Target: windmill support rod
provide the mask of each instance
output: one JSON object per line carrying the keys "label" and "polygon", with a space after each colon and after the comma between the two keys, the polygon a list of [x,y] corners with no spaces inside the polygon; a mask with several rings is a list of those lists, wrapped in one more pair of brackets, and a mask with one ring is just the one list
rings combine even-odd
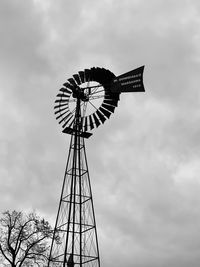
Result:
{"label": "windmill support rod", "polygon": [[[67,250],[68,246],[69,234],[70,221],[71,215],[72,204],[73,200],[72,202],[73,188],[73,182],[74,178],[73,173],[72,171],[72,178],[70,192],[70,199],[69,208],[68,217],[67,232],[65,246],[64,259],[63,263],[63,267],[65,266],[67,259]],[[73,164],[74,166],[74,162],[73,160]],[[72,137],[73,139],[73,136]]]}
{"label": "windmill support rod", "polygon": [[[66,181],[67,166],[68,166],[70,158],[70,151],[72,144],[72,137],[70,141],[70,145],[67,161],[65,172],[65,173],[63,181],[61,193],[60,198],[59,204],[58,211],[56,218],[56,222],[55,225],[59,224],[58,223],[59,215],[61,207],[63,192],[64,192],[64,188]],[[51,244],[49,257],[48,261],[48,265],[47,267],[51,266],[50,265],[50,258],[52,254],[52,252],[54,241],[56,238],[56,228],[55,226],[53,233],[52,243]]]}
{"label": "windmill support rod", "polygon": [[[96,225],[96,221],[94,211],[94,207],[92,193],[91,187],[90,178],[88,179],[89,183],[89,186],[90,190],[91,200],[92,210],[94,223],[95,233],[96,242],[97,250],[97,257],[99,265],[98,266],[100,267],[100,259],[99,252],[98,239]],[[84,148],[83,148],[86,161],[86,166],[88,170],[88,165],[86,155],[85,144],[84,144]],[[88,176],[89,178],[89,173]],[[83,142],[84,143],[84,139]]]}
{"label": "windmill support rod", "polygon": [[[80,240],[80,267],[82,267],[82,192],[81,187],[82,189],[81,182],[82,184],[81,168],[81,160],[80,149],[78,152],[78,157],[79,173],[79,207],[80,205],[79,216],[80,226],[79,230]],[[79,135],[78,142],[78,147],[80,147],[80,137]]]}

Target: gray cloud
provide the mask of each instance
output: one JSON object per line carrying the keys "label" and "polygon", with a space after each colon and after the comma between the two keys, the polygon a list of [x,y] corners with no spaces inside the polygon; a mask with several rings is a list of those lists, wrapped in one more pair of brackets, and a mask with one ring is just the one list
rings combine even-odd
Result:
{"label": "gray cloud", "polygon": [[101,66],[108,68],[117,75],[139,66],[145,64],[144,82],[146,89],[146,94],[125,94],[121,96],[119,107],[111,119],[98,129],[86,144],[92,185],[93,186],[102,262],[103,266],[150,266],[195,267],[199,265],[199,190],[199,92],[199,13],[200,7],[197,1],[133,1],[57,1],[40,1],[1,1],[0,8],[1,49],[0,74],[1,79],[0,102],[0,120],[1,124],[0,139],[0,209],[35,209],[54,222],[68,149],[69,137],[61,134],[53,115],[53,102],[59,88],[66,79],[76,72],[86,67]]}

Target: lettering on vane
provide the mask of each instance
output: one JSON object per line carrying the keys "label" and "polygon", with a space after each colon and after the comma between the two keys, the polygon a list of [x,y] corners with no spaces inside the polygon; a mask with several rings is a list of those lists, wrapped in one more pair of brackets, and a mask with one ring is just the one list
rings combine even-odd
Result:
{"label": "lettering on vane", "polygon": [[125,85],[136,83],[141,82],[141,80],[139,79],[135,80],[131,80],[126,82],[122,82],[121,84],[122,86]]}
{"label": "lettering on vane", "polygon": [[132,75],[124,77],[114,79],[113,82],[118,82],[131,79],[134,79],[138,77],[141,77],[143,75],[140,73],[138,74]]}
{"label": "lettering on vane", "polygon": [[136,88],[141,87],[141,84],[137,84],[139,85],[133,85],[132,88]]}

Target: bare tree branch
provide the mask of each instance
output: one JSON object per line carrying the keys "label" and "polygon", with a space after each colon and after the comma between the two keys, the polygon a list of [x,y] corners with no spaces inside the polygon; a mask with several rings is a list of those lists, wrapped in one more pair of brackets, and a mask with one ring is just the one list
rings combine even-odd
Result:
{"label": "bare tree branch", "polygon": [[24,229],[29,223],[34,222],[34,219],[30,218],[32,219],[30,219],[27,221],[22,225],[17,239],[15,248],[16,254],[17,254],[20,248],[20,246],[22,242],[23,241],[24,241],[23,237],[21,240],[21,235]]}
{"label": "bare tree branch", "polygon": [[28,247],[26,251],[23,259],[19,265],[19,267],[21,267],[25,259],[29,256],[29,252],[31,249],[32,248],[37,244],[39,243],[47,237],[45,236],[43,237],[38,240],[34,242]]}
{"label": "bare tree branch", "polygon": [[43,219],[41,219],[33,213],[30,213],[28,216],[20,212],[15,211],[11,212],[7,211],[3,213],[3,216],[0,220],[0,252],[6,261],[7,260],[12,267],[22,267],[28,264],[28,266],[32,264],[44,263],[47,259],[48,251],[49,250],[48,241],[52,236],[52,229],[48,222]]}
{"label": "bare tree branch", "polygon": [[3,251],[2,247],[0,243],[0,250],[2,254],[8,262],[12,264],[11,260],[8,258],[4,252],[4,249]]}

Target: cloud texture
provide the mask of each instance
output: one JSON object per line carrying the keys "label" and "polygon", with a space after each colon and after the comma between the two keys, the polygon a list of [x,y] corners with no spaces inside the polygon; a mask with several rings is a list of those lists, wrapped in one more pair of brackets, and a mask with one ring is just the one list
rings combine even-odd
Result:
{"label": "cloud texture", "polygon": [[200,141],[200,92],[199,88],[200,58],[200,5],[198,0],[164,0],[137,0],[67,1],[39,0],[21,1],[1,0],[0,5],[0,29],[1,35],[0,58],[0,79],[1,83],[0,96],[0,210],[10,209],[35,210],[54,223],[68,151],[69,137],[61,134],[53,113],[53,102],[58,90],[64,81],[80,70],[94,66],[106,67],[118,75],[145,64],[144,81],[146,94],[123,94],[118,107],[112,118],[96,131],[86,144],[97,220],[102,266],[117,267],[125,266],[150,267],[195,267],[199,266],[200,230]]}

